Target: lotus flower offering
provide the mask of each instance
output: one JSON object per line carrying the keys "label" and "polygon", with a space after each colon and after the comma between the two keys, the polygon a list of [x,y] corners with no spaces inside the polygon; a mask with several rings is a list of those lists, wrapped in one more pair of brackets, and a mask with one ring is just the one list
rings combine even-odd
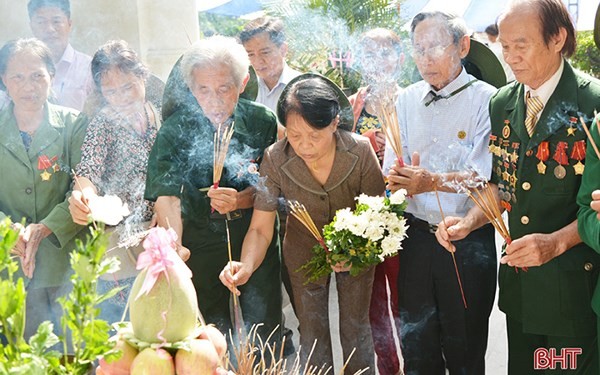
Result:
{"label": "lotus flower offering", "polygon": [[118,224],[126,217],[130,214],[127,204],[122,202],[122,200],[117,196],[113,195],[97,196],[88,202],[88,206],[90,210],[92,220],[104,223],[108,225],[114,226]]}
{"label": "lotus flower offering", "polygon": [[387,197],[377,196],[373,197],[363,194],[356,198],[357,204],[354,212],[349,208],[338,210],[332,222],[324,226],[323,231],[324,244],[317,244],[312,250],[314,254],[310,261],[300,268],[305,272],[309,282],[313,282],[322,277],[329,275],[332,271],[331,267],[337,264],[345,264],[350,267],[350,274],[355,276],[365,269],[380,263],[387,257],[396,255],[402,247],[401,242],[406,236],[407,223],[402,215],[407,204],[406,199],[406,190],[401,189]]}
{"label": "lotus flower offering", "polygon": [[113,375],[132,374],[214,374],[221,363],[227,348],[225,338],[216,328],[202,324],[197,302],[197,295],[191,279],[192,273],[176,252],[177,235],[174,230],[157,227],[151,229],[143,244],[145,251],[138,256],[137,270],[141,270],[134,283],[129,298],[131,322],[118,323],[118,333],[113,339],[117,341],[116,346],[123,354],[116,361],[102,360],[97,374]]}

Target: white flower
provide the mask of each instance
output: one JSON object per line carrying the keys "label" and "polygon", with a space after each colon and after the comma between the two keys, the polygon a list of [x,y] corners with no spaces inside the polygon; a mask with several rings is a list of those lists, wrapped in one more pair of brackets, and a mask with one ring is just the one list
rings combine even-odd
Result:
{"label": "white flower", "polygon": [[108,225],[118,225],[124,218],[130,214],[127,204],[123,204],[122,200],[118,196],[112,195],[106,195],[93,198],[87,203],[90,210],[92,219],[96,221],[102,222]]}
{"label": "white flower", "polygon": [[352,224],[354,220],[354,215],[350,208],[346,208],[336,211],[336,219],[334,225],[335,231],[341,231],[345,229],[349,229]]}
{"label": "white flower", "polygon": [[404,189],[400,189],[395,192],[389,197],[390,201],[391,204],[395,205],[399,205],[405,202],[407,191]]}
{"label": "white flower", "polygon": [[387,236],[382,240],[381,244],[382,252],[381,256],[383,257],[387,257],[395,255],[400,247],[400,243],[401,239],[397,239],[399,238],[395,236]]}
{"label": "white flower", "polygon": [[379,240],[383,238],[384,234],[384,230],[383,226],[378,223],[371,222],[371,223],[366,229],[365,233],[365,237],[373,242],[379,241]]}
{"label": "white flower", "polygon": [[368,196],[365,194],[361,194],[359,197],[355,198],[358,202],[360,204],[365,204],[371,209],[375,211],[380,211],[385,208],[384,201],[384,197],[378,196],[373,196],[375,197]]}

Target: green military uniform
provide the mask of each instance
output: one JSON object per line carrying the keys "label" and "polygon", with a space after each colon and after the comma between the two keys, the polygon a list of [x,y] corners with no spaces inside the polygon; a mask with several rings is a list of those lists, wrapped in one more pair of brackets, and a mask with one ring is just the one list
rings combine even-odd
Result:
{"label": "green military uniform", "polygon": [[67,196],[73,182],[71,171],[79,163],[82,144],[87,124],[86,118],[78,117],[77,111],[47,103],[45,110],[45,118],[33,137],[29,150],[26,150],[15,119],[12,104],[0,113],[0,177],[0,220],[8,216],[16,223],[25,218],[26,224],[37,223],[45,224],[53,233],[41,241],[36,256],[36,265],[32,280],[28,285],[28,307],[32,305],[33,310],[27,309],[27,326],[35,329],[42,320],[52,320],[59,323],[49,310],[60,311],[54,299],[32,304],[37,289],[56,288],[67,283],[70,269],[68,253],[75,248],[74,240],[84,227],[73,223],[68,207]]}
{"label": "green military uniform", "polygon": [[[580,185],[585,152],[581,146],[585,141],[585,133],[576,127],[580,115],[591,115],[600,100],[600,82],[576,72],[565,60],[563,72],[558,85],[543,110],[531,139],[524,125],[526,112],[524,85],[516,82],[500,89],[490,102],[491,131],[490,150],[494,153],[492,181],[498,185],[502,204],[508,211],[510,233],[514,240],[531,233],[551,233],[565,227],[576,219],[577,210],[576,195]],[[591,362],[585,362],[597,370],[588,373],[597,373],[598,360],[595,354],[596,319],[590,306],[591,297],[600,269],[600,256],[585,244],[580,244],[541,266],[529,268],[526,272],[501,264],[499,272],[499,307],[507,316],[509,343],[509,372],[523,374],[533,371],[533,352],[537,346],[554,347],[563,345],[584,347],[579,364],[581,369],[586,353]],[[545,339],[535,343],[527,342],[527,335],[537,335]],[[562,343],[560,338],[571,338]],[[594,354],[589,353],[593,346]]]}
{"label": "green military uniform", "polygon": [[[597,212],[591,209],[590,205],[591,201],[591,193],[595,190],[600,189],[600,161],[592,146],[588,145],[586,157],[586,166],[579,192],[577,198],[577,202],[579,206],[578,216],[578,229],[582,240],[600,254],[600,221],[597,217]],[[597,282],[592,300],[592,307],[599,320],[600,318],[600,284]],[[597,124],[595,120],[590,130],[596,145],[600,147],[600,137]],[[600,328],[600,320],[598,327]]]}
{"label": "green military uniform", "polygon": [[[187,263],[192,271],[200,309],[206,322],[216,324],[222,332],[228,332],[231,327],[229,304],[230,293],[217,277],[228,261],[228,252],[225,219],[211,212],[210,201],[204,189],[213,185],[213,142],[215,130],[198,105],[194,103],[177,111],[165,121],[159,132],[149,157],[145,198],[154,201],[160,196],[176,196],[180,198],[183,223],[183,245],[190,249],[191,257]],[[265,148],[276,141],[277,127],[275,115],[265,107],[240,98],[234,113],[234,133],[229,148],[219,186],[235,188],[239,192],[252,185],[260,187],[257,168]],[[264,339],[281,323],[282,306],[279,245],[276,232],[262,264],[254,273],[248,283],[240,287],[241,295],[240,300],[245,322],[248,326],[257,323],[265,324],[259,331]],[[230,232],[232,254],[235,261],[240,259],[242,243],[250,223],[252,209],[240,210],[241,216],[228,221]],[[278,334],[273,337],[279,340]]]}

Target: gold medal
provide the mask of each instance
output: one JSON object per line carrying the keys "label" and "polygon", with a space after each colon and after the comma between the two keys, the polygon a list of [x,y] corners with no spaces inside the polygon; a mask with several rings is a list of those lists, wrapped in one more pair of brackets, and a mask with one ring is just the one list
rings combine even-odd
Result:
{"label": "gold medal", "polygon": [[585,165],[579,160],[574,166],[573,164],[573,168],[574,170],[576,175],[582,175],[584,171]]}
{"label": "gold medal", "polygon": [[48,172],[45,169],[40,175],[43,181],[49,181],[52,175]]}
{"label": "gold medal", "polygon": [[564,179],[566,175],[566,169],[561,165],[559,165],[554,168],[554,176],[558,179]]}
{"label": "gold medal", "polygon": [[503,128],[502,130],[502,134],[503,138],[508,139],[510,135],[510,127],[507,123]]}
{"label": "gold medal", "polygon": [[537,165],[538,173],[541,174],[545,174],[547,166],[546,168],[546,166],[541,160]]}
{"label": "gold medal", "polygon": [[466,136],[466,132],[464,130],[460,130],[462,131],[459,131],[457,135],[459,139],[464,140]]}

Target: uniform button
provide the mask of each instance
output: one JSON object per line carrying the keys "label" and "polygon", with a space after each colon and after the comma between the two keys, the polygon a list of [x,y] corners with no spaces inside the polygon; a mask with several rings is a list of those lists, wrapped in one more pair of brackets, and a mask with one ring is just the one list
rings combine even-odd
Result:
{"label": "uniform button", "polygon": [[529,149],[531,150],[527,150],[526,152],[526,156],[530,157],[529,156],[533,155],[533,150]]}
{"label": "uniform button", "polygon": [[528,182],[524,182],[522,185],[523,190],[528,191],[530,190],[531,186],[532,185]]}
{"label": "uniform button", "polygon": [[32,192],[32,188],[29,187],[25,189],[26,194],[31,194]]}
{"label": "uniform button", "polygon": [[433,142],[436,143],[437,143],[438,139],[437,138],[433,138]]}
{"label": "uniform button", "polygon": [[326,199],[325,196],[321,196],[320,199],[323,201]]}
{"label": "uniform button", "polygon": [[589,272],[590,270],[591,272],[593,268],[593,264],[589,262],[586,262],[584,265],[584,269]]}
{"label": "uniform button", "polygon": [[529,219],[528,216],[522,216],[520,221],[521,221],[522,224],[527,225],[529,223]]}

